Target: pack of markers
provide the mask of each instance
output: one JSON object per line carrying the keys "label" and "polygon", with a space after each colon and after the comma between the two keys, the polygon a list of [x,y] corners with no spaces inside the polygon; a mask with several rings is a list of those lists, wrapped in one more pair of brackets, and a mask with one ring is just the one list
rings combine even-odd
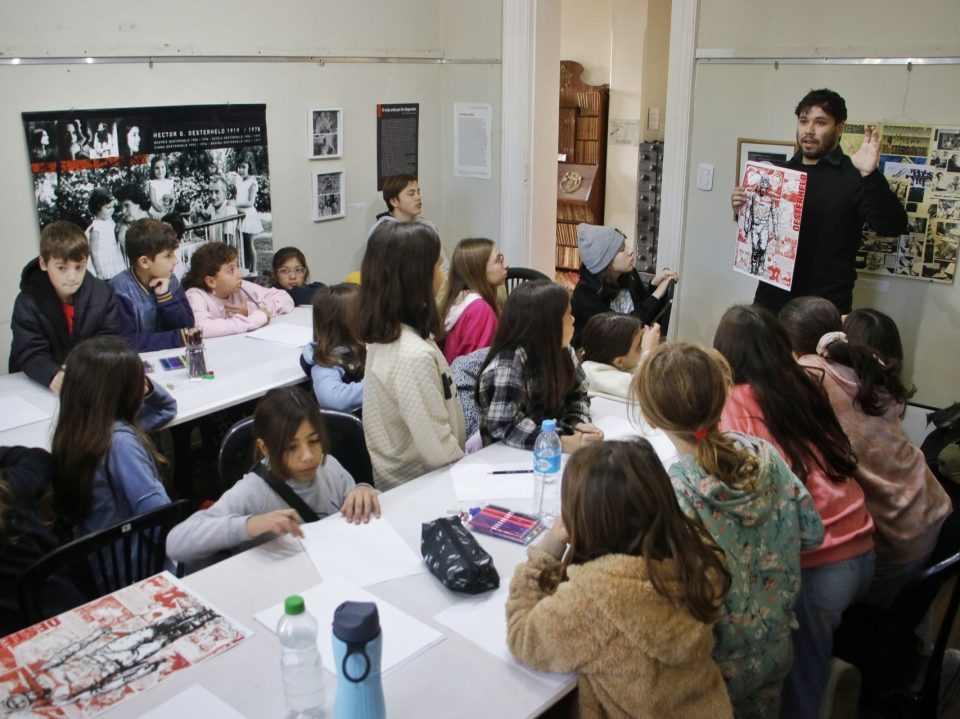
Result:
{"label": "pack of markers", "polygon": [[487,505],[480,508],[470,510],[471,516],[468,523],[471,530],[504,539],[524,545],[528,545],[547,528],[536,517],[494,505]]}

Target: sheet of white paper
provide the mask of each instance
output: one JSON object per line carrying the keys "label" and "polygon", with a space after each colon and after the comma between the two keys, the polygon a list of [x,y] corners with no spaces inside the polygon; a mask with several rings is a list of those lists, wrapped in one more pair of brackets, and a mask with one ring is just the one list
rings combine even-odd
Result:
{"label": "sheet of white paper", "polygon": [[312,340],[312,328],[288,323],[270,323],[243,336],[248,338],[269,341],[281,344],[302,347]]}
{"label": "sheet of white paper", "polygon": [[505,605],[509,592],[509,582],[502,583],[498,591],[464,599],[435,615],[434,619],[501,660],[520,668],[544,682],[553,686],[559,686],[572,679],[573,675],[541,672],[530,669],[516,661],[507,647]]}
{"label": "sheet of white paper", "polygon": [[38,422],[50,419],[51,413],[42,410],[17,395],[11,395],[0,398],[0,432]]}
{"label": "sheet of white paper", "polygon": [[648,440],[666,468],[670,467],[678,459],[675,447],[665,434],[645,424],[639,427],[629,420],[622,417],[608,416],[594,420],[594,424],[603,429],[605,440],[619,440],[640,437]]}
{"label": "sheet of white paper", "polygon": [[[523,462],[488,463],[478,462],[458,462],[450,467],[454,490],[459,501],[501,499],[533,499],[533,486],[532,455]],[[494,474],[494,472],[512,472],[505,474]]]}
{"label": "sheet of white paper", "polygon": [[[380,624],[384,637],[389,639],[384,641],[381,662],[381,673],[385,674],[444,638],[442,633],[426,625],[363,589],[338,578],[332,578],[301,593],[307,609],[317,620],[326,633],[321,635],[319,645],[324,668],[336,675],[329,629],[336,608],[345,601],[376,602],[378,609]],[[277,624],[283,612],[283,604],[279,603],[255,615],[256,619],[271,632],[275,632]]]}
{"label": "sheet of white paper", "polygon": [[318,572],[324,579],[339,577],[360,586],[366,586],[427,571],[424,562],[404,541],[385,518],[373,518],[366,524],[351,524],[338,514],[319,522],[301,525],[304,535],[301,541]]}
{"label": "sheet of white paper", "polygon": [[239,712],[227,703],[201,686],[194,684],[184,691],[143,715],[141,719],[208,719],[213,716],[222,719],[245,719],[245,715]]}

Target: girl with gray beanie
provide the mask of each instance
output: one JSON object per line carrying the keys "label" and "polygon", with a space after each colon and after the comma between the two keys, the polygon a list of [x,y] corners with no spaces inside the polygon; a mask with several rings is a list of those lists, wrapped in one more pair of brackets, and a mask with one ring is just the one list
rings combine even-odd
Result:
{"label": "girl with gray beanie", "polygon": [[634,252],[626,246],[625,236],[617,229],[580,223],[577,229],[581,264],[579,281],[574,290],[571,302],[574,319],[573,347],[580,347],[580,336],[589,319],[597,314],[613,311],[638,317],[644,325],[651,325],[662,313],[668,300],[666,296],[671,283],[678,281],[678,275],[666,267],[646,286],[634,266]]}

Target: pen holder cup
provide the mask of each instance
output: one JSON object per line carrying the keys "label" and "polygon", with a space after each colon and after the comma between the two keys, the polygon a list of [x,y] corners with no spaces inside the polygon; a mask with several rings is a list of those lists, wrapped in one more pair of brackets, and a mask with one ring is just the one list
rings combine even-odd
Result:
{"label": "pen holder cup", "polygon": [[191,346],[186,347],[186,359],[189,377],[192,380],[201,380],[207,373],[203,344]]}

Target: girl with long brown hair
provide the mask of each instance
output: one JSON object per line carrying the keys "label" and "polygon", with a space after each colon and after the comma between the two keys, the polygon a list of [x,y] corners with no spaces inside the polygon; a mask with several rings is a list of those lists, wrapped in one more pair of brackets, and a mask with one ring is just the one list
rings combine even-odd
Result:
{"label": "girl with long brown hair", "polygon": [[350,283],[343,283],[328,287],[320,288],[313,299],[313,342],[305,346],[301,358],[301,364],[311,377],[314,394],[320,407],[349,412],[359,411],[363,402],[363,383],[366,348],[357,335],[360,286]]}
{"label": "girl with long brown hair", "polygon": [[463,411],[449,367],[436,343],[441,327],[435,296],[443,281],[440,237],[428,225],[417,222],[386,222],[378,225],[369,238],[361,267],[361,282],[359,336],[367,345],[363,399],[364,431],[377,486],[386,490],[462,458],[465,441]]}
{"label": "girl with long brown hair", "polygon": [[67,356],[58,418],[52,442],[55,471],[53,501],[56,524],[62,536],[80,537],[166,504],[170,501],[159,475],[158,466],[165,463],[146,431],[159,428],[176,415],[176,401],[161,387],[146,380],[142,361],[137,353],[121,338],[104,336],[81,341]]}
{"label": "girl with long brown hair", "polygon": [[494,339],[480,372],[476,393],[477,403],[480,410],[480,429],[484,445],[499,440],[512,447],[532,450],[543,419],[555,418],[565,452],[571,452],[583,444],[604,439],[602,431],[591,423],[590,407],[584,374],[577,364],[569,345],[573,334],[573,319],[567,290],[555,283],[545,280],[524,282],[511,293],[504,307]]}
{"label": "girl with long brown hair", "polygon": [[801,556],[802,584],[797,610],[799,627],[794,636],[795,660],[784,686],[784,717],[816,717],[828,678],[828,666],[833,646],[833,634],[845,609],[868,591],[874,572],[874,522],[866,508],[863,490],[852,477],[858,461],[821,385],[794,361],[788,336],[779,320],[762,307],[741,305],[729,308],[723,315],[714,336],[714,346],[730,364],[733,381],[721,419],[721,429],[742,432],[771,442],[811,494],[824,526],[824,542]]}
{"label": "girl with long brown hair", "polygon": [[516,567],[506,607],[508,648],[522,662],[538,670],[579,673],[579,701],[581,716],[688,717],[732,717],[730,702],[719,671],[711,656],[712,626],[722,614],[722,601],[731,584],[722,553],[699,525],[681,513],[665,470],[648,441],[641,440],[595,443],[573,453],[567,465],[562,483],[561,516],[544,539],[528,550],[528,561]]}
{"label": "girl with long brown hair", "polygon": [[493,241],[485,238],[467,238],[459,242],[452,257],[447,294],[440,313],[444,321],[444,356],[450,364],[458,357],[491,345],[496,328],[499,312],[497,301],[497,288],[504,284],[507,274],[507,266],[502,253]]}
{"label": "girl with long brown hair", "polygon": [[824,529],[809,493],[769,443],[738,432],[722,432],[719,425],[730,380],[729,368],[720,354],[693,343],[682,341],[659,346],[645,359],[633,384],[634,395],[645,420],[666,433],[681,457],[668,471],[680,506],[687,516],[701,524],[723,550],[732,579],[731,588],[724,601],[724,612],[716,627],[716,644],[712,652],[725,679],[737,716],[778,717],[782,684],[791,664],[791,627],[795,624],[794,609],[800,590],[800,552],[820,544]]}

